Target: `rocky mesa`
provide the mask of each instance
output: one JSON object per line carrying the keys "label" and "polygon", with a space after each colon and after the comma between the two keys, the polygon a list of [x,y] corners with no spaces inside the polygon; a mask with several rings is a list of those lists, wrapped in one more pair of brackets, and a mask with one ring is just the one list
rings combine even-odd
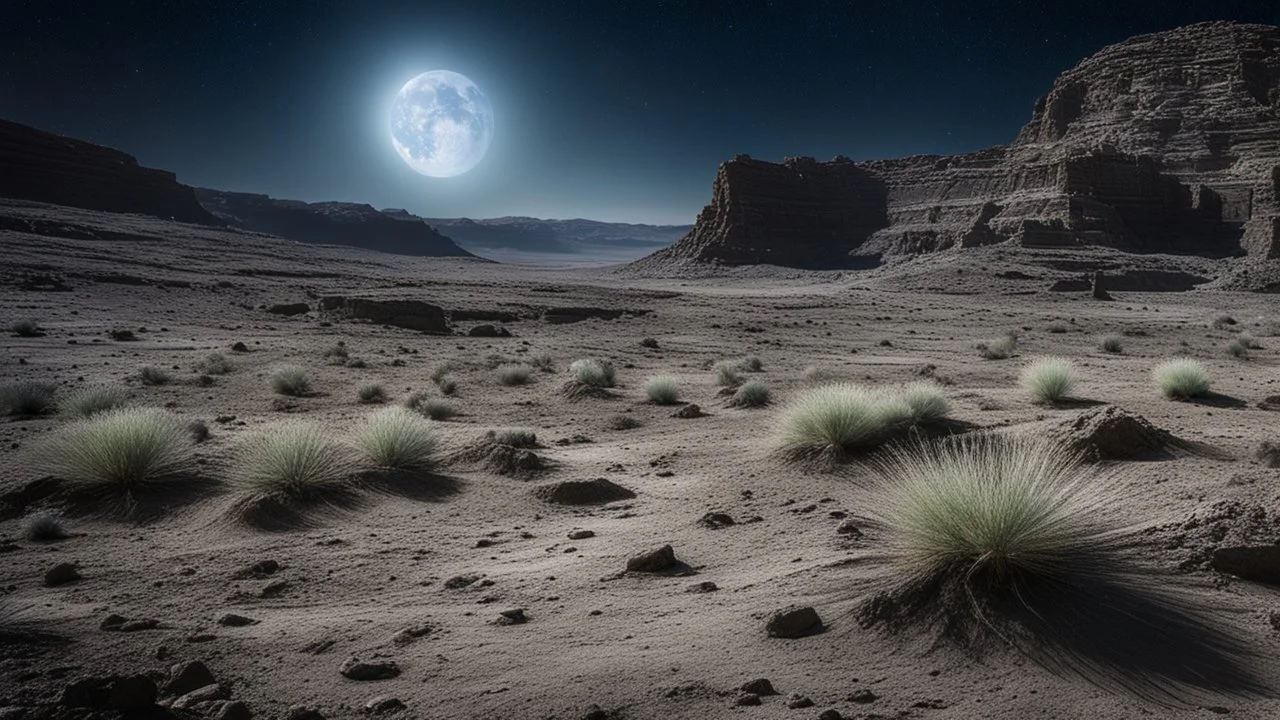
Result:
{"label": "rocky mesa", "polygon": [[[775,164],[740,156],[720,165],[709,203],[682,240],[629,266],[641,272],[662,272],[677,266],[770,264],[811,269],[866,267],[924,254],[997,244],[1029,249],[1099,247],[1130,253],[1202,256],[1275,269],[1280,243],[1280,27],[1213,22],[1142,36],[1105,48],[1060,76],[1035,107],[1030,121],[1010,144],[956,156],[921,156],[866,162],[791,158]],[[1256,289],[1277,289],[1273,272],[1254,273]]]}

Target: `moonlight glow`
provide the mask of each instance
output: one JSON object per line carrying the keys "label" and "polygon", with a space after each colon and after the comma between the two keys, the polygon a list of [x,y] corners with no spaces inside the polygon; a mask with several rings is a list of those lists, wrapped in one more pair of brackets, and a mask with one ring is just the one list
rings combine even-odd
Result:
{"label": "moonlight glow", "polygon": [[419,75],[407,82],[398,92],[391,113],[391,137],[394,147],[407,164],[419,173],[434,177],[450,177],[462,174],[475,167],[484,156],[493,138],[494,122],[492,108],[487,98],[471,80],[460,74],[445,70],[433,70]]}

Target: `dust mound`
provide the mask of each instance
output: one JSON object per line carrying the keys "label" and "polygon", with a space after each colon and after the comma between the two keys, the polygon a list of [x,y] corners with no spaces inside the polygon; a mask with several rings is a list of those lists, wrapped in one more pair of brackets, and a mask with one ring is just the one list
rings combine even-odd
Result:
{"label": "dust mound", "polygon": [[452,454],[447,462],[479,465],[496,474],[526,477],[551,468],[551,463],[532,450],[498,442],[487,436]]}
{"label": "dust mound", "polygon": [[1168,456],[1176,449],[1191,449],[1191,444],[1154,425],[1143,417],[1114,406],[1107,406],[1089,410],[1064,423],[1051,433],[1065,445],[1091,460],[1127,460]]}
{"label": "dust mound", "polygon": [[603,478],[597,478],[592,480],[559,482],[538,487],[534,492],[537,497],[549,503],[564,505],[596,505],[637,497],[633,491]]}

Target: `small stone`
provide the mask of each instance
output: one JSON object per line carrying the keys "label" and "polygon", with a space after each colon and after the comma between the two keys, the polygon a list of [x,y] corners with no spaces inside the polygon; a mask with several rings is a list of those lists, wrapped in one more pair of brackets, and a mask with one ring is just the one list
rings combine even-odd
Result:
{"label": "small stone", "polygon": [[511,608],[513,609],[504,610],[499,613],[499,617],[494,622],[494,624],[501,625],[515,625],[527,623],[528,619],[522,608]]}
{"label": "small stone", "polygon": [[201,643],[210,642],[217,639],[217,636],[211,633],[203,632],[190,635],[185,638],[186,643]]}
{"label": "small stone", "polygon": [[735,525],[735,520],[728,514],[720,512],[709,512],[702,516],[698,522],[699,525],[710,529],[719,529]]}
{"label": "small stone", "polygon": [[259,593],[259,597],[264,598],[272,598],[280,596],[288,590],[291,586],[287,581],[279,580],[270,583],[263,587]]}
{"label": "small stone", "polygon": [[294,705],[289,708],[286,715],[287,720],[326,720],[325,716],[316,709],[308,706],[300,705]]}
{"label": "small stone", "polygon": [[125,622],[119,626],[119,630],[123,632],[134,632],[154,629],[159,626],[159,621],[155,619],[139,619],[137,620],[130,620]]}
{"label": "small stone", "polygon": [[672,546],[668,544],[657,549],[629,559],[626,566],[628,572],[658,572],[671,567],[677,563]]}
{"label": "small stone", "polygon": [[343,676],[353,680],[362,681],[374,681],[394,678],[400,675],[400,669],[394,661],[384,660],[364,662],[356,658],[351,658],[342,665],[340,671]]}
{"label": "small stone", "polygon": [[698,405],[693,403],[689,403],[678,410],[673,414],[673,417],[687,419],[702,417],[704,413],[703,413]]}
{"label": "small stone", "polygon": [[225,614],[217,621],[219,625],[229,627],[243,627],[257,624],[259,621],[248,617],[232,613]]}
{"label": "small stone", "polygon": [[401,646],[410,644],[420,638],[425,636],[431,632],[432,628],[430,625],[423,624],[399,630],[392,638],[393,643]]}
{"label": "small stone", "polygon": [[838,525],[836,532],[839,534],[847,535],[855,539],[860,538],[864,535],[861,530],[853,519],[846,519]]}
{"label": "small stone", "polygon": [[101,630],[118,631],[125,622],[127,622],[127,618],[117,614],[110,614],[101,621],[99,626]]}
{"label": "small stone", "polygon": [[277,561],[269,559],[256,562],[244,568],[236,573],[233,577],[236,579],[245,579],[254,578],[261,579],[274,574],[281,568]]}
{"label": "small stone", "polygon": [[378,715],[396,712],[400,710],[406,709],[406,705],[398,698],[387,696],[378,696],[369,700],[364,704],[363,709],[366,714]]}
{"label": "small stone", "polygon": [[785,703],[789,709],[801,709],[811,707],[815,704],[811,699],[806,696],[797,693],[793,693],[787,696]]}
{"label": "small stone", "polygon": [[828,709],[820,713],[817,720],[844,720],[842,714],[838,711],[834,709]]}
{"label": "small stone", "polygon": [[231,701],[223,704],[219,711],[215,716],[215,720],[251,720],[252,714],[247,705],[242,701]]}
{"label": "small stone", "polygon": [[850,702],[861,704],[868,704],[876,701],[880,697],[867,688],[856,692],[846,698]]}
{"label": "small stone", "polygon": [[783,638],[799,638],[815,634],[822,631],[823,624],[815,609],[810,606],[788,608],[776,612],[767,623],[766,627],[767,633],[770,637]]}
{"label": "small stone", "polygon": [[568,539],[575,540],[587,539],[595,536],[594,530],[580,529],[578,530],[574,530],[567,534]]}
{"label": "small stone", "polygon": [[170,669],[168,679],[163,688],[163,694],[175,696],[185,695],[193,691],[217,683],[216,678],[204,663],[200,661],[193,661],[173,665]]}
{"label": "small stone", "polygon": [[738,706],[757,706],[762,704],[762,702],[759,695],[752,693],[741,693],[736,699],[734,704]]}
{"label": "small stone", "polygon": [[481,579],[481,576],[476,574],[469,574],[467,575],[461,575],[453,577],[445,581],[444,587],[450,589],[459,589],[470,585]]}
{"label": "small stone", "polygon": [[750,693],[760,696],[771,696],[780,694],[774,688],[769,680],[764,678],[759,678],[754,680],[749,681],[740,687],[743,692]]}
{"label": "small stone", "polygon": [[75,565],[71,563],[61,563],[56,565],[46,572],[44,579],[44,583],[46,587],[55,587],[59,586],[80,580],[82,576]]}
{"label": "small stone", "polygon": [[702,581],[689,586],[686,588],[686,592],[691,593],[705,593],[714,592],[719,589],[716,583],[709,581]]}

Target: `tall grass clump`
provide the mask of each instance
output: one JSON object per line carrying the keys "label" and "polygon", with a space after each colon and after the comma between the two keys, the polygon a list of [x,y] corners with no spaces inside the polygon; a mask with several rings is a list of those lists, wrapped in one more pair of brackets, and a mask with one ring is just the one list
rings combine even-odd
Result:
{"label": "tall grass clump", "polygon": [[362,404],[376,404],[385,402],[387,399],[387,394],[383,385],[376,382],[366,382],[358,386],[357,391],[357,395],[358,401]]}
{"label": "tall grass clump", "polygon": [[221,353],[216,352],[207,356],[198,364],[196,369],[203,374],[212,375],[223,375],[231,373],[234,369],[232,363]]}
{"label": "tall grass clump", "polygon": [[441,421],[447,420],[457,415],[458,411],[451,405],[438,398],[432,396],[426,392],[419,391],[412,394],[404,400],[404,407],[432,420]]}
{"label": "tall grass clump", "polygon": [[46,542],[63,539],[68,537],[63,521],[63,515],[60,511],[46,509],[36,511],[23,518],[22,527],[22,534],[25,539],[36,542]]}
{"label": "tall grass clump", "polygon": [[356,445],[377,467],[392,469],[406,469],[424,467],[429,464],[437,446],[437,439],[430,421],[405,407],[387,407],[368,416],[356,433]]}
{"label": "tall grass clump", "polygon": [[333,432],[319,425],[299,420],[285,420],[262,427],[245,440],[239,449],[232,471],[232,479],[242,489],[258,497],[301,498],[342,486],[350,482],[355,466],[349,450],[333,437]]}
{"label": "tall grass clump", "polygon": [[1016,350],[1017,340],[1013,335],[1006,335],[992,341],[978,344],[976,348],[982,358],[987,360],[1006,359],[1012,356]]}
{"label": "tall grass clump", "polygon": [[666,375],[653,377],[647,380],[644,389],[650,402],[660,405],[671,405],[679,402],[679,391],[678,382],[675,377]]}
{"label": "tall grass clump", "polygon": [[1244,359],[1248,357],[1249,353],[1249,344],[1238,338],[1228,344],[1226,351],[1229,356],[1239,359]]}
{"label": "tall grass clump", "polygon": [[900,396],[910,410],[911,423],[916,424],[927,424],[940,422],[950,414],[950,405],[940,387],[935,382],[920,381],[907,384],[900,391]]}
{"label": "tall grass clump", "polygon": [[35,457],[41,469],[69,484],[87,489],[128,492],[141,488],[145,484],[181,474],[194,466],[193,441],[186,423],[171,413],[156,408],[115,408],[69,423],[37,447]]}
{"label": "tall grass clump", "polygon": [[281,367],[274,371],[270,377],[270,383],[273,390],[278,394],[290,396],[303,396],[310,392],[311,388],[310,380],[304,369],[290,365]]}
{"label": "tall grass clump", "polygon": [[1045,357],[1034,360],[1024,368],[1020,374],[1020,384],[1031,396],[1034,403],[1056,403],[1066,398],[1075,385],[1076,371],[1074,364],[1064,358],[1052,357]]}
{"label": "tall grass clump", "polygon": [[750,408],[756,408],[765,406],[771,403],[772,398],[769,389],[763,382],[756,380],[751,380],[740,386],[728,402],[731,407]]}
{"label": "tall grass clump", "polygon": [[712,368],[715,375],[717,385],[724,387],[736,387],[742,383],[742,379],[738,372],[738,367],[737,363],[726,361],[721,361],[714,364]]}
{"label": "tall grass clump", "polygon": [[498,367],[496,371],[499,383],[504,386],[516,386],[529,384],[532,379],[532,368],[526,365],[520,364],[505,364]]}
{"label": "tall grass clump", "polygon": [[122,406],[127,402],[127,392],[122,388],[111,386],[90,386],[74,391],[59,402],[59,412],[62,416],[73,419],[87,417]]}
{"label": "tall grass clump", "polygon": [[1104,336],[1100,341],[1099,348],[1104,352],[1115,354],[1121,354],[1123,351],[1123,337],[1115,332]]}
{"label": "tall grass clump", "polygon": [[585,385],[596,388],[606,388],[613,387],[615,383],[615,370],[610,362],[594,359],[581,359],[573,361],[570,365],[570,372],[576,381]]}
{"label": "tall grass clump", "polygon": [[840,382],[812,388],[800,394],[786,409],[781,422],[779,445],[783,458],[795,461],[827,463],[837,461],[854,452],[875,447],[911,426],[913,410],[900,394],[846,382]]}
{"label": "tall grass clump", "polygon": [[883,484],[873,513],[887,530],[886,544],[896,565],[895,574],[903,586],[930,593],[935,600],[951,597],[939,588],[939,583],[958,582],[965,586],[959,598],[994,590],[1015,590],[1036,579],[1067,579],[1090,568],[1089,564],[1117,533],[1105,521],[1106,495],[1093,488],[1092,475],[1079,456],[1048,439],[1024,436],[978,435],[894,450],[880,468]]}
{"label": "tall grass clump", "polygon": [[148,365],[139,369],[139,378],[144,385],[155,386],[164,385],[170,383],[172,378],[168,372],[156,366]]}
{"label": "tall grass clump", "polygon": [[763,371],[763,364],[761,359],[757,356],[749,356],[742,359],[738,364],[739,367],[743,372],[758,373]]}
{"label": "tall grass clump", "polygon": [[1159,364],[1152,371],[1153,380],[1163,396],[1170,399],[1185,399],[1200,396],[1208,392],[1211,382],[1209,374],[1201,364],[1191,359],[1174,359]]}
{"label": "tall grass clump", "polygon": [[9,416],[36,416],[51,410],[55,403],[56,386],[50,383],[27,380],[20,380],[0,386],[0,411]]}
{"label": "tall grass clump", "polygon": [[339,341],[337,344],[327,349],[324,354],[324,358],[331,364],[340,365],[345,365],[351,357],[344,341]]}

